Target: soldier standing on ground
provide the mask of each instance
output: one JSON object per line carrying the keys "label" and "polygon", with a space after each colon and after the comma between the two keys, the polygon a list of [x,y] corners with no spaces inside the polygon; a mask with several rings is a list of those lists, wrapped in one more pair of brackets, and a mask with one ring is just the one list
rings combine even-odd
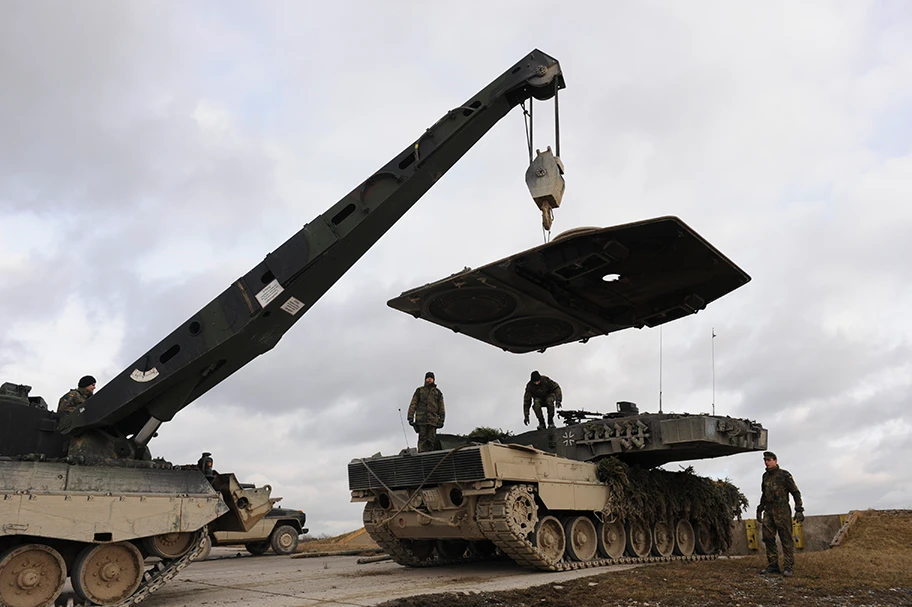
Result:
{"label": "soldier standing on ground", "polygon": [[[764,541],[768,565],[761,573],[781,573],[785,576],[792,576],[794,565],[794,544],[792,534],[792,516],[789,500],[790,493],[795,501],[795,520],[800,523],[804,521],[802,497],[791,474],[778,466],[778,460],[774,453],[768,451],[763,454],[766,470],[762,478],[762,495],[757,510],[757,520],[762,521]],[[782,546],[783,556],[782,570],[780,570],[776,541],[777,533]]]}
{"label": "soldier standing on ground", "polygon": [[426,372],[424,385],[417,388],[411,400],[408,412],[408,421],[418,433],[418,452],[434,451],[438,449],[436,432],[438,428],[443,428],[445,417],[445,410],[443,394],[436,385],[434,372]]}
{"label": "soldier standing on ground", "polygon": [[538,429],[545,429],[545,422],[542,411],[542,405],[546,405],[548,412],[548,428],[554,428],[554,416],[555,408],[561,408],[562,392],[560,386],[553,380],[546,376],[542,376],[538,371],[532,371],[530,380],[525,387],[523,404],[524,416],[524,424],[529,426],[529,411],[531,406],[539,422]]}
{"label": "soldier standing on ground", "polygon": [[57,412],[61,414],[68,414],[82,405],[92,396],[96,386],[96,381],[94,377],[88,375],[83,377],[79,380],[77,389],[72,389],[66,394],[60,398],[58,405]]}

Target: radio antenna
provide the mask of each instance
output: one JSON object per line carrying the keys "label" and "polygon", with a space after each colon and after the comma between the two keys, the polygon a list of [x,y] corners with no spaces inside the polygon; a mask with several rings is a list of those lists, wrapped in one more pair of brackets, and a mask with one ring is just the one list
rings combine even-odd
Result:
{"label": "radio antenna", "polygon": [[407,433],[406,432],[404,421],[402,414],[401,408],[398,408],[400,420],[402,426],[403,434],[405,439],[406,447],[407,450],[410,449],[410,446]]}

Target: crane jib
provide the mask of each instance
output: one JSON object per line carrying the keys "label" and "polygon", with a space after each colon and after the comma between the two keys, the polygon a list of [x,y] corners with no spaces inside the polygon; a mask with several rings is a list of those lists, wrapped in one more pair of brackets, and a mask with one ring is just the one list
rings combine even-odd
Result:
{"label": "crane jib", "polygon": [[256,357],[274,347],[284,333],[321,297],[470,149],[515,106],[528,99],[550,99],[565,83],[557,60],[535,49],[463,104],[450,111],[399,154],[286,241],[194,315],[95,393],[85,407],[63,418],[58,429],[65,434],[97,427],[126,438],[172,418],[175,414]]}

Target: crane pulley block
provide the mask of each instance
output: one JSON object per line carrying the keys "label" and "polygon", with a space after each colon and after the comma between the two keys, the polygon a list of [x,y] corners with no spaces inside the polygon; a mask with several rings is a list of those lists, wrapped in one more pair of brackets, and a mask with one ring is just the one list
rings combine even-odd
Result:
{"label": "crane pulley block", "polygon": [[536,156],[526,171],[525,178],[527,186],[533,199],[543,214],[543,224],[546,229],[550,229],[552,217],[551,210],[559,207],[565,190],[564,167],[560,158],[554,154],[549,146],[544,153],[536,149]]}

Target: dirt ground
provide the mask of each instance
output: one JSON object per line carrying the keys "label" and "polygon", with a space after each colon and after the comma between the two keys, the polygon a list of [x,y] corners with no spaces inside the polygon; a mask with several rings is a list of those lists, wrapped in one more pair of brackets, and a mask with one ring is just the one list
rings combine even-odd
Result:
{"label": "dirt ground", "polygon": [[[532,586],[526,589],[493,593],[443,594],[423,595],[381,603],[381,607],[595,607],[706,607],[715,606],[752,607],[847,607],[912,606],[912,510],[895,511],[865,511],[858,520],[841,546],[830,550],[796,555],[795,577],[787,578],[778,575],[762,576],[758,574],[766,565],[765,557],[723,558],[711,561],[649,565],[626,571],[600,574],[563,583]],[[530,573],[530,584],[535,584],[534,573]]]}

